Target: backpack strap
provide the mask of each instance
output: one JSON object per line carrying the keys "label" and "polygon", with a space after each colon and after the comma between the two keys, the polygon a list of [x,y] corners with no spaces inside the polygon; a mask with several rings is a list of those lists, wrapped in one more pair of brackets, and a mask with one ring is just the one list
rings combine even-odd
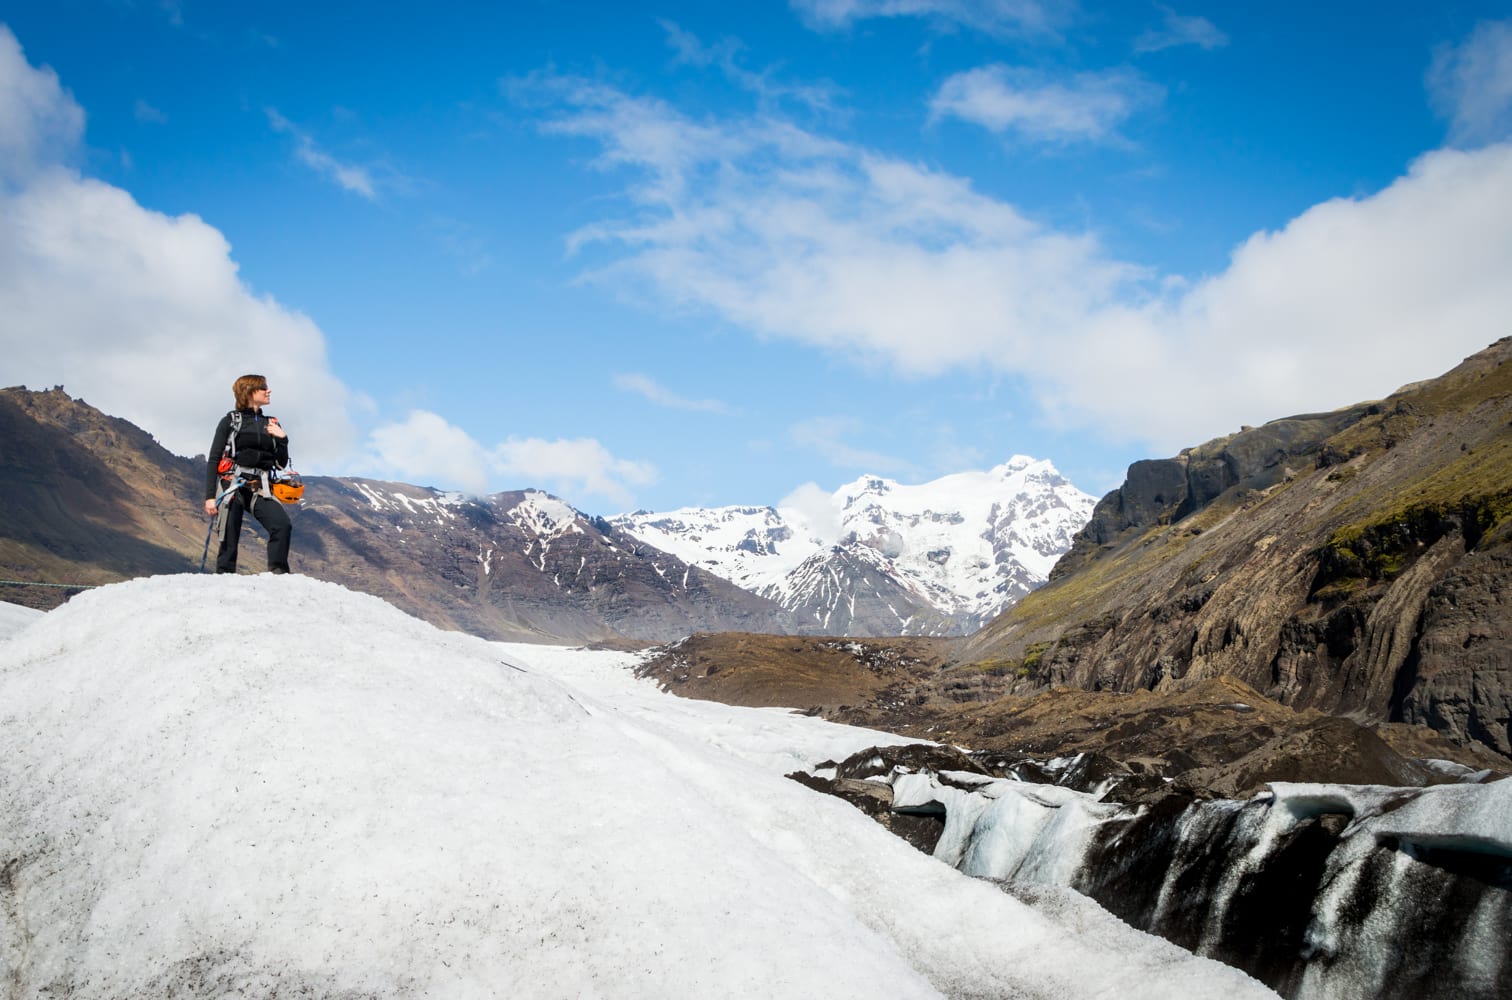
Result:
{"label": "backpack strap", "polygon": [[236,454],[236,439],[242,424],[242,415],[239,409],[234,409],[228,413],[230,424],[230,429],[227,440],[228,456],[234,459]]}
{"label": "backpack strap", "polygon": [[234,409],[227,416],[229,429],[219,468],[220,476],[220,486],[216,498],[218,506],[226,496],[241,486],[244,478],[243,473],[253,471],[243,469],[235,462],[236,448],[236,440],[242,425],[242,415],[240,410]]}
{"label": "backpack strap", "polygon": [[270,471],[243,467],[235,461],[236,451],[236,440],[243,423],[243,414],[238,408],[228,412],[229,431],[223,455],[221,496],[244,486],[253,487],[253,496],[274,499],[270,490]]}

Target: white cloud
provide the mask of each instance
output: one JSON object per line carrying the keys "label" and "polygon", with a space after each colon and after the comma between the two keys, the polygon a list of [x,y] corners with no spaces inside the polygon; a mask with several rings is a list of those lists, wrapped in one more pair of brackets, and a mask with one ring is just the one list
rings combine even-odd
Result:
{"label": "white cloud", "polygon": [[81,139],[84,115],[50,70],[31,68],[8,29],[0,27],[0,160],[10,169],[0,193],[0,373],[4,383],[43,388],[62,383],[73,396],[149,430],[168,449],[182,455],[204,454],[219,416],[232,406],[231,382],[248,371],[264,374],[274,390],[272,407],[290,433],[293,458],[302,471],[348,474],[354,461],[374,475],[440,479],[478,493],[509,477],[620,501],[628,499],[630,486],[653,482],[656,470],[645,463],[616,459],[594,440],[513,439],[487,449],[434,414],[416,412],[402,423],[376,427],[355,459],[352,409],[367,405],[330,373],[322,333],[311,319],[245,287],[225,236],[195,215],[170,216],[141,207],[127,192],[60,166]]}
{"label": "white cloud", "polygon": [[597,440],[584,438],[548,440],[533,438],[516,439],[512,437],[494,449],[498,472],[521,482],[544,483],[570,500],[581,494],[601,496],[624,510],[633,504],[633,487],[653,484],[657,478],[657,472],[651,463],[616,458]]}
{"label": "white cloud", "polygon": [[1198,282],[1113,259],[1092,236],[1046,229],[958,178],[830,140],[769,117],[694,123],[659,102],[635,100],[608,88],[557,81],[555,92],[566,108],[551,127],[601,142],[603,166],[625,172],[631,217],[584,229],[573,240],[603,249],[612,260],[587,276],[636,298],[714,314],[759,335],[778,336],[884,363],[916,378],[969,367],[1019,376],[1047,415],[1064,424],[1100,427],[1109,437],[1173,450],[1265,419],[1377,397],[1406,382],[1436,374],[1510,331],[1512,287],[1512,146],[1426,155],[1399,181],[1374,196],[1331,201],[1305,212],[1279,232],[1257,234],[1237,250],[1226,272]]}
{"label": "white cloud", "polygon": [[245,288],[223,235],[194,215],[169,216],[142,208],[128,193],[56,165],[74,152],[59,143],[78,142],[84,115],[48,70],[31,69],[8,31],[0,26],[0,105],[7,164],[31,164],[0,197],[0,346],[5,383],[42,388],[62,383],[73,396],[151,431],[165,447],[183,456],[205,452],[216,421],[232,404],[231,382],[250,370],[267,376],[275,391],[273,408],[290,431],[294,457],[308,472],[339,458],[351,444],[350,393],[327,368],[323,336],[311,320]]}
{"label": "white cloud", "polygon": [[807,482],[797,488],[777,503],[777,508],[788,513],[796,512],[799,520],[806,524],[813,536],[823,544],[835,544],[844,533],[841,510],[831,493],[812,482]]}
{"label": "white cloud", "polygon": [[733,121],[722,127],[688,121],[657,102],[636,102],[604,88],[567,88],[561,92],[587,104],[551,127],[594,138],[604,145],[603,163],[633,168],[627,196],[640,212],[628,221],[600,224],[575,234],[573,240],[621,251],[615,263],[591,273],[589,278],[690,308],[709,309],[755,332],[792,338],[890,363],[911,374],[933,375],[991,354],[1030,359],[1043,349],[1041,334],[1070,329],[1084,318],[1083,303],[1102,301],[1140,272],[1102,255],[1094,239],[1049,231],[1027,220],[1011,206],[978,194],[963,180],[802,132],[789,124],[765,119]]}
{"label": "white cloud", "polygon": [[123,417],[152,432],[165,447],[183,456],[205,453],[217,418],[232,406],[231,382],[249,370],[266,376],[275,390],[273,408],[290,432],[295,460],[312,467],[336,461],[351,443],[348,391],[328,370],[322,333],[309,318],[252,293],[240,282],[224,236],[193,215],[171,217],[142,208],[123,190],[58,169],[33,181],[24,191],[0,197],[0,332],[7,383],[21,382],[36,388],[61,383],[74,395],[113,415]]}
{"label": "white cloud", "polygon": [[790,0],[790,4],[806,24],[817,30],[842,29],[857,21],[876,18],[903,17],[923,18],[946,27],[965,27],[998,36],[1054,35],[1071,21],[1077,7],[1075,0]]}
{"label": "white cloud", "polygon": [[660,406],[676,409],[719,414],[728,413],[728,408],[722,401],[711,399],[698,400],[684,398],[672,392],[648,376],[638,373],[621,373],[614,376],[613,381],[616,387],[624,391],[635,393]]}
{"label": "white cloud", "polygon": [[341,162],[319,147],[311,136],[293,124],[275,109],[269,107],[265,112],[274,130],[294,137],[296,141],[295,155],[302,163],[333,181],[343,189],[356,194],[370,201],[377,200],[377,186],[371,172],[366,168]]}
{"label": "white cloud", "polygon": [[475,495],[487,493],[493,461],[487,450],[464,431],[448,423],[444,418],[428,411],[412,411],[402,423],[383,425],[372,431],[367,451],[376,468],[405,481],[423,485],[439,484]]}
{"label": "white cloud", "polygon": [[847,436],[863,429],[861,421],[848,417],[819,417],[799,422],[789,428],[789,438],[797,446],[815,452],[837,468],[866,473],[899,473],[912,474],[915,470],[904,460],[878,452],[853,447],[844,440]]}
{"label": "white cloud", "polygon": [[599,496],[620,507],[628,507],[633,500],[632,487],[651,484],[658,475],[649,463],[615,458],[601,443],[592,439],[566,439],[512,438],[489,448],[433,412],[416,410],[399,423],[383,425],[372,432],[368,449],[371,467],[410,482],[457,489],[479,496],[493,489],[539,487],[561,495],[580,507],[585,496]]}
{"label": "white cloud", "polygon": [[1057,378],[1045,401],[1103,423],[1135,418],[1143,436],[1172,448],[1271,418],[1383,396],[1403,384],[1438,374],[1512,330],[1512,173],[1512,144],[1467,153],[1445,149],[1425,155],[1387,189],[1368,197],[1335,199],[1311,208],[1279,231],[1257,233],[1236,250],[1226,271],[1159,302],[1092,311],[1082,335],[1069,341],[1075,378]]}
{"label": "white cloud", "polygon": [[1161,103],[1165,90],[1128,70],[1079,73],[1064,79],[1054,79],[1038,71],[995,64],[948,77],[931,102],[931,118],[957,117],[999,133],[1012,131],[1034,141],[1053,143],[1098,142],[1117,138],[1117,128],[1138,110]]}
{"label": "white cloud", "polygon": [[1440,47],[1436,52],[1427,79],[1432,103],[1441,116],[1449,120],[1451,142],[1461,145],[1474,145],[1505,140],[1512,136],[1512,20],[1482,22],[1462,45]]}
{"label": "white cloud", "polygon": [[667,43],[676,53],[678,62],[700,67],[705,67],[732,60],[739,50],[739,45],[732,41],[727,40],[713,46],[706,45],[694,34],[684,29],[671,20],[661,19],[659,23],[667,36]]}
{"label": "white cloud", "polygon": [[[347,474],[354,460],[352,408],[365,405],[329,371],[322,333],[311,319],[254,293],[241,282],[226,237],[194,215],[171,216],[145,209],[126,192],[59,166],[82,138],[83,113],[52,74],[29,66],[13,36],[0,25],[0,134],[9,185],[0,189],[0,347],[4,383],[42,388],[61,383],[75,397],[141,426],[178,455],[204,453],[217,420],[232,404],[231,383],[245,372],[264,374],[274,390],[272,407],[290,432],[293,457],[302,471]],[[374,428],[359,459],[367,473],[423,480],[434,476],[478,493],[507,476],[619,501],[629,498],[628,487],[654,481],[656,470],[644,463],[616,459],[595,440],[512,440],[487,449],[436,415],[417,411],[404,422]]]}
{"label": "white cloud", "polygon": [[1135,40],[1134,51],[1144,53],[1159,51],[1174,47],[1193,45],[1209,50],[1226,46],[1229,41],[1228,36],[1207,19],[1200,16],[1181,16],[1169,7],[1160,6],[1163,16],[1162,28],[1144,32]]}
{"label": "white cloud", "polygon": [[730,82],[756,96],[764,103],[776,103],[788,99],[818,111],[833,111],[835,107],[835,87],[828,85],[793,84],[777,80],[773,70],[758,72],[744,68],[739,59],[743,46],[737,40],[725,39],[713,45],[706,45],[697,36],[667,19],[660,22],[667,35],[667,44],[676,52],[676,62],[700,68],[717,67]]}
{"label": "white cloud", "polygon": [[61,84],[55,72],[49,67],[32,68],[18,41],[5,25],[0,24],[0,183],[23,183],[38,171],[73,155],[83,134],[85,117],[83,111]]}

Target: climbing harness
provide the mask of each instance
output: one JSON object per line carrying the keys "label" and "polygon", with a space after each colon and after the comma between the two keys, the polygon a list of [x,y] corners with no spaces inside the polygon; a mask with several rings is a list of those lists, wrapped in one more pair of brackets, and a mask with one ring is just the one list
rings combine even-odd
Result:
{"label": "climbing harness", "polygon": [[295,471],[275,468],[270,470],[256,469],[240,465],[236,461],[236,441],[243,422],[241,410],[233,410],[229,412],[230,428],[218,469],[221,479],[221,490],[217,497],[218,506],[225,494],[241,488],[254,486],[252,505],[257,497],[274,499],[286,504],[296,503],[302,498],[304,487],[301,477]]}
{"label": "climbing harness", "polygon": [[243,423],[241,410],[232,410],[228,415],[230,420],[227,441],[217,468],[220,484],[215,500],[217,512],[208,529],[199,571],[204,572],[212,537],[225,541],[230,500],[242,489],[248,490],[247,510],[255,514],[256,503],[261,499],[275,500],[285,504],[295,504],[302,498],[304,487],[298,472],[279,469],[266,470],[242,466],[236,462],[236,440]]}

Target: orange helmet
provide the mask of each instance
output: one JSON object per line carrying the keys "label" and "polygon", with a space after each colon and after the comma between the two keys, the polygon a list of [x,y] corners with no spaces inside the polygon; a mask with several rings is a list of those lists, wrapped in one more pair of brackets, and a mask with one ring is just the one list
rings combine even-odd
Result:
{"label": "orange helmet", "polygon": [[276,499],[285,504],[293,504],[299,502],[303,495],[304,487],[301,476],[297,472],[285,474],[271,483],[271,492]]}

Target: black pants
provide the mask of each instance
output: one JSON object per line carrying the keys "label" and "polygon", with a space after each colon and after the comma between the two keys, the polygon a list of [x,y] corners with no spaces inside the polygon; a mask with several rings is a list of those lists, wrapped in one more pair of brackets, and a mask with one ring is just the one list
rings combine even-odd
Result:
{"label": "black pants", "polygon": [[250,487],[238,488],[223,504],[225,522],[216,561],[216,573],[236,573],[238,548],[244,510],[249,506],[254,517],[268,533],[267,559],[269,569],[275,572],[289,572],[288,559],[292,530],[290,518],[279,501],[257,495]]}

